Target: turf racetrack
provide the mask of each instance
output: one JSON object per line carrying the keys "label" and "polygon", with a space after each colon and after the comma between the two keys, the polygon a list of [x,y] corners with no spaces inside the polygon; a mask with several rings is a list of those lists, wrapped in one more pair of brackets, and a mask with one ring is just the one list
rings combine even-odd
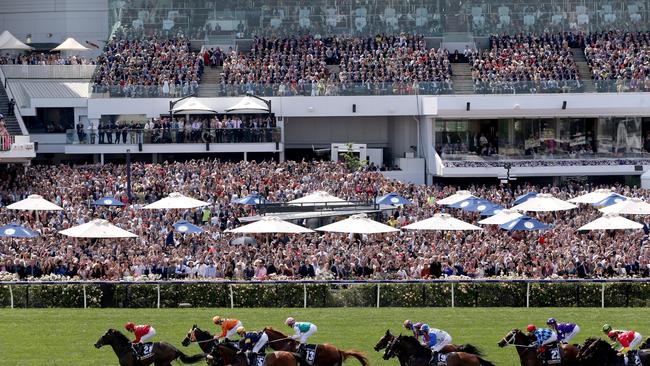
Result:
{"label": "turf racetrack", "polygon": [[[328,342],[345,349],[354,348],[365,352],[369,357],[372,365],[398,365],[397,360],[385,361],[372,348],[386,329],[399,332],[402,321],[407,318],[416,321],[426,321],[433,327],[438,327],[449,331],[455,343],[471,343],[482,348],[487,358],[497,365],[519,365],[513,348],[500,349],[495,345],[509,330],[516,327],[523,328],[530,322],[542,327],[550,315],[561,321],[576,321],[582,329],[576,340],[582,342],[587,336],[601,336],[600,328],[603,323],[609,323],[615,328],[634,329],[645,337],[650,336],[650,310],[646,308],[633,309],[565,308],[524,309],[516,308],[330,308],[326,309],[89,309],[0,309],[0,365],[38,366],[45,365],[78,366],[97,365],[117,365],[117,359],[109,346],[98,350],[92,346],[109,327],[122,329],[124,322],[149,323],[158,331],[154,341],[168,341],[187,354],[199,353],[199,346],[181,347],[180,342],[192,324],[197,323],[201,328],[217,332],[210,319],[216,314],[240,319],[248,330],[256,330],[269,325],[286,332],[291,330],[282,324],[287,315],[318,324],[318,333],[309,340],[317,343]],[[358,365],[357,360],[350,360],[345,365]]]}

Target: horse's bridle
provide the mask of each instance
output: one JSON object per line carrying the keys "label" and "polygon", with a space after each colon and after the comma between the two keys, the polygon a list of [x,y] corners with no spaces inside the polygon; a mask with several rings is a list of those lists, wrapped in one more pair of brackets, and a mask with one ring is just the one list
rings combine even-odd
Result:
{"label": "horse's bridle", "polygon": [[508,345],[512,345],[516,347],[533,348],[538,348],[535,346],[519,344],[514,343],[517,332],[511,331],[509,336],[507,335],[502,338],[502,341],[506,342],[504,347]]}

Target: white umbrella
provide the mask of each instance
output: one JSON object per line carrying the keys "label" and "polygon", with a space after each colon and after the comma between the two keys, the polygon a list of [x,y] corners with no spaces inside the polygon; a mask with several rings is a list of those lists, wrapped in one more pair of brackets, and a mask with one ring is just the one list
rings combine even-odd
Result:
{"label": "white umbrella", "polygon": [[601,201],[608,197],[613,193],[611,189],[599,189],[573,198],[566,201],[569,202],[579,204],[579,203],[588,204],[593,204]]}
{"label": "white umbrella", "polygon": [[558,211],[568,210],[577,208],[577,206],[571,203],[556,198],[549,194],[538,194],[537,196],[530,199],[520,204],[513,207],[512,208],[516,210],[523,211],[541,212]]}
{"label": "white umbrella", "polygon": [[87,223],[66,229],[59,232],[60,234],[71,237],[86,238],[135,238],[137,235],[122,229],[112,224],[106,220],[100,219],[96,219]]}
{"label": "white umbrella", "polygon": [[175,113],[184,114],[215,114],[217,113],[214,109],[207,106],[200,101],[196,98],[189,98],[173,108],[171,113],[177,114]]}
{"label": "white umbrella", "polygon": [[476,197],[470,193],[472,192],[470,192],[466,190],[460,190],[455,193],[450,196],[449,196],[438,201],[437,202],[438,205],[450,205],[464,200],[469,198]]}
{"label": "white umbrella", "polygon": [[390,226],[368,218],[365,214],[352,215],[348,218],[316,229],[318,231],[360,234],[370,234],[394,232],[399,232],[400,230]]}
{"label": "white umbrella", "polygon": [[317,191],[308,195],[288,202],[291,205],[314,206],[322,206],[329,205],[327,206],[340,205],[348,205],[348,202],[340,198],[334,196],[326,192],[322,191]]}
{"label": "white umbrella", "polygon": [[226,230],[226,232],[237,233],[313,233],[314,231],[292,223],[282,220],[275,216],[266,216],[260,220],[247,225],[232,229]]}
{"label": "white umbrella", "polygon": [[70,37],[53,49],[51,50],[54,51],[86,51],[90,49],[82,45],[72,37]]}
{"label": "white umbrella", "polygon": [[269,107],[263,102],[252,97],[246,96],[236,104],[226,109],[226,112],[231,113],[244,113],[248,114],[261,113],[270,113]]}
{"label": "white umbrella", "polygon": [[432,217],[403,227],[404,229],[411,230],[445,231],[465,231],[482,230],[482,228],[455,218],[448,214],[442,213],[438,213]]}
{"label": "white umbrella", "polygon": [[477,222],[478,224],[485,225],[501,225],[514,220],[524,215],[515,210],[509,209],[505,209],[500,212],[492,216]]}
{"label": "white umbrella", "polygon": [[18,210],[46,211],[59,211],[64,209],[51,202],[44,199],[40,195],[32,194],[34,195],[29,195],[26,199],[19,201],[7,206],[7,209]]}
{"label": "white umbrella", "polygon": [[33,48],[25,44],[19,40],[8,31],[4,31],[0,36],[0,50],[32,50]]}
{"label": "white umbrella", "polygon": [[601,217],[579,228],[578,231],[589,230],[617,230],[638,229],[642,229],[643,225],[639,223],[620,216],[616,214],[606,214]]}
{"label": "white umbrella", "polygon": [[650,204],[638,198],[631,198],[626,200],[600,209],[599,211],[606,214],[609,213],[619,214],[640,215],[650,215]]}
{"label": "white umbrella", "polygon": [[189,197],[188,197],[176,192],[172,192],[166,197],[143,207],[145,209],[186,209],[200,207],[209,205],[209,203]]}

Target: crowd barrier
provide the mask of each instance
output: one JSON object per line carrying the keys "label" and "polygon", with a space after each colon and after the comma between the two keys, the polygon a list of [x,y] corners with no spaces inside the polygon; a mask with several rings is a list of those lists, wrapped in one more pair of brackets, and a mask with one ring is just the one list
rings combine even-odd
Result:
{"label": "crowd barrier", "polygon": [[0,282],[0,307],[17,308],[97,308],[102,307],[135,308],[216,307],[243,308],[268,307],[491,307],[650,307],[650,279],[609,279],[605,280],[482,280],[336,281],[213,281],[89,282]]}

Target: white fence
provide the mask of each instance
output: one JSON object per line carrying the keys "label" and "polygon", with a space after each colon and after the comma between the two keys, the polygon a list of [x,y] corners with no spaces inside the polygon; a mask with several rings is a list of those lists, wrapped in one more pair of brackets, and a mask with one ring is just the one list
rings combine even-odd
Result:
{"label": "white fence", "polygon": [[1,68],[4,73],[6,78],[11,79],[91,79],[93,75],[96,65],[2,65]]}

